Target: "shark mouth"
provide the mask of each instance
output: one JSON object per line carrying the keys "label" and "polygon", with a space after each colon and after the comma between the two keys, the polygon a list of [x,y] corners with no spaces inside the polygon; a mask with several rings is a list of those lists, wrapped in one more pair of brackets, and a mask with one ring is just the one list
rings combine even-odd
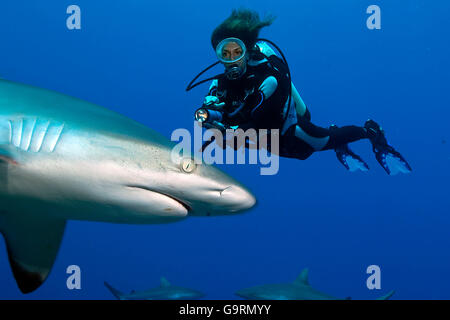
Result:
{"label": "shark mouth", "polygon": [[134,189],[139,189],[143,190],[156,194],[166,197],[176,202],[182,206],[188,213],[191,212],[192,212],[192,208],[186,203],[175,197],[169,194],[144,186],[140,185],[126,185],[126,187]]}

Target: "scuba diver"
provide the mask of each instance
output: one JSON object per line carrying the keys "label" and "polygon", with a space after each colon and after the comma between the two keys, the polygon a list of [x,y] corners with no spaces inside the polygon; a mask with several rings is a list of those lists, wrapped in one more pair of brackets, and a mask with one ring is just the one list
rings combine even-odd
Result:
{"label": "scuba diver", "polygon": [[[368,139],[371,143],[377,160],[389,175],[399,172],[407,173],[413,170],[401,154],[388,144],[383,129],[373,120],[367,120],[363,127],[351,125],[339,127],[335,125],[325,128],[314,125],[311,121],[311,114],[294,85],[286,59],[280,49],[270,40],[258,38],[261,29],[272,24],[274,17],[261,20],[256,12],[246,9],[236,10],[212,32],[211,43],[216,53],[218,61],[204,70],[193,79],[186,89],[188,91],[200,84],[212,80],[209,91],[201,107],[195,112],[195,119],[200,122],[207,128],[215,128],[223,131],[227,129],[278,129],[280,134],[280,156],[305,160],[316,151],[334,150],[339,161],[350,171],[361,170],[366,172],[369,168],[366,162],[349,148],[348,144],[363,139]],[[219,63],[224,64],[225,72],[216,76],[194,83],[201,75]],[[275,52],[271,46],[279,52],[281,59]]]}

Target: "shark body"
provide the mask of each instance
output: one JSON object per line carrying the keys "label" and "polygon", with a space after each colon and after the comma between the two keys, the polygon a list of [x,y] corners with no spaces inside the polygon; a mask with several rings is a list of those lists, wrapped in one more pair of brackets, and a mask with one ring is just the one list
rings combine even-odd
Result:
{"label": "shark body", "polygon": [[189,300],[202,298],[204,294],[196,290],[191,289],[182,287],[176,286],[171,285],[167,279],[161,276],[160,282],[160,286],[158,287],[143,291],[132,291],[128,294],[122,292],[112,287],[109,283],[105,282],[105,285],[117,299],[122,300]]}
{"label": "shark body", "polygon": [[[236,295],[246,299],[255,300],[344,300],[344,299],[334,297],[325,293],[318,291],[310,286],[308,278],[308,269],[304,269],[298,277],[293,282],[287,283],[269,284],[251,287],[237,291]],[[377,299],[378,300],[387,300],[395,293],[392,291],[387,294]],[[346,298],[345,300],[351,299],[350,298]]]}
{"label": "shark body", "polygon": [[191,216],[203,216],[235,214],[251,208],[255,203],[255,198],[243,185],[214,167],[195,163],[192,159],[179,156],[175,159],[171,153],[174,143],[136,121],[96,105],[55,92],[0,79],[0,231],[4,236],[13,273],[21,291],[25,293],[33,291],[41,285],[48,275],[56,257],[64,231],[67,220],[80,220],[135,224],[148,224],[176,222]]}

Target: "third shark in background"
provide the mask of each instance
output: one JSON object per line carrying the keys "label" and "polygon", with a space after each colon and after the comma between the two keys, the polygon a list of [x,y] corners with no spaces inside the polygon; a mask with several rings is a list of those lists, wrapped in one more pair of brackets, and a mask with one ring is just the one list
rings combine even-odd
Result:
{"label": "third shark in background", "polygon": [[[269,284],[251,287],[237,291],[235,294],[246,299],[257,300],[343,300],[321,292],[311,287],[308,278],[308,269],[303,269],[301,273],[295,281],[289,283]],[[388,300],[394,293],[394,291],[390,291],[389,293],[377,299],[378,300]]]}

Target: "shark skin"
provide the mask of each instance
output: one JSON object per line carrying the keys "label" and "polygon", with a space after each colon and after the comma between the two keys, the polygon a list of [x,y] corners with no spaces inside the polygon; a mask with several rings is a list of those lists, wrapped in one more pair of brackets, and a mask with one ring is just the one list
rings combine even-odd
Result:
{"label": "shark skin", "polygon": [[192,289],[175,286],[171,285],[164,277],[161,277],[160,282],[160,286],[158,287],[143,291],[132,291],[128,294],[121,292],[114,288],[108,283],[105,280],[104,284],[118,300],[190,300],[202,298],[206,295],[198,291]]}
{"label": "shark skin", "polygon": [[67,220],[79,220],[133,224],[155,224],[176,222],[191,216],[231,215],[243,212],[255,205],[256,199],[247,188],[213,166],[197,164],[190,158],[183,158],[177,155],[175,161],[171,157],[173,142],[139,123],[102,107],[71,97],[51,91],[0,79],[0,231],[4,237],[13,274],[22,293],[31,292],[40,286],[46,279],[56,258]]}
{"label": "shark skin", "polygon": [[[249,300],[348,300],[351,298],[342,299],[323,293],[311,287],[308,278],[308,269],[305,268],[294,282],[288,283],[270,284],[251,287],[240,290],[235,293],[236,295]],[[389,293],[377,299],[378,300],[388,300],[394,293],[394,291],[390,291]]]}

